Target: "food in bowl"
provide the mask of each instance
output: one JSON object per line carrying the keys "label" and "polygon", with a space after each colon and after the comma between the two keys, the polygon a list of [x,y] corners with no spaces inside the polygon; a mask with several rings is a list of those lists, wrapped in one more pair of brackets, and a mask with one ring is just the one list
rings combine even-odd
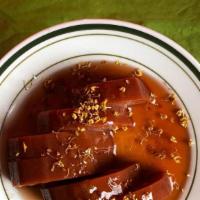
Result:
{"label": "food in bowl", "polygon": [[151,77],[148,73],[144,72],[140,69],[131,67],[118,61],[114,62],[101,61],[97,62],[87,62],[81,63],[53,74],[45,80],[39,83],[35,89],[24,87],[31,90],[30,95],[24,99],[20,106],[19,112],[12,114],[16,120],[6,124],[6,131],[9,136],[8,143],[8,163],[11,181],[15,187],[39,186],[45,200],[71,199],[136,199],[175,200],[183,189],[187,177],[190,159],[190,141],[188,135],[188,117],[184,110],[180,107],[180,103],[178,98],[171,88],[161,81]]}

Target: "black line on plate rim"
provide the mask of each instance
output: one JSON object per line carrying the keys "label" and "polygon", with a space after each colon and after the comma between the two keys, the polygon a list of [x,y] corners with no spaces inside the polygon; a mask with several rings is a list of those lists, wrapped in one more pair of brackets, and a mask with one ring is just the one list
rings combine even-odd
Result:
{"label": "black line on plate rim", "polygon": [[[136,39],[130,38],[131,37],[117,35],[111,34],[99,34],[93,33],[95,34],[86,34],[78,35],[61,39],[44,46],[38,49],[34,52],[30,54],[16,65],[13,69],[9,72],[8,73],[1,82],[0,85],[4,82],[4,81],[17,67],[31,56],[43,49],[56,43],[66,40],[78,37],[88,36],[93,35],[98,35],[96,36],[103,35],[115,37],[123,38],[131,40],[136,41],[157,51],[168,58],[169,59],[177,65],[189,78],[195,85],[200,92],[200,89],[196,82],[193,79],[186,71],[185,69],[181,67],[178,63],[169,56],[157,48],[149,44],[143,42]],[[2,74],[1,69],[3,66],[3,64],[1,68],[0,66],[0,75]],[[199,77],[197,75],[197,79],[199,79],[200,76],[200,72],[199,75],[198,73]],[[188,66],[184,63],[186,66],[186,67]],[[18,58],[17,56],[16,60]],[[182,59],[181,61],[183,62]],[[7,69],[6,67],[5,70]]]}
{"label": "black line on plate rim", "polygon": [[155,43],[163,47],[175,55],[194,73],[196,77],[200,80],[200,73],[199,71],[187,58],[174,48],[160,39],[154,36],[149,34],[142,31],[120,25],[108,24],[101,23],[97,24],[93,23],[94,24],[81,24],[63,28],[53,31],[42,36],[32,41],[20,49],[5,62],[0,69],[0,76],[4,70],[19,56],[34,46],[44,41],[53,37],[67,33],[76,31],[89,30],[99,29],[110,30],[115,30],[128,33],[142,37],[146,39],[149,39]]}

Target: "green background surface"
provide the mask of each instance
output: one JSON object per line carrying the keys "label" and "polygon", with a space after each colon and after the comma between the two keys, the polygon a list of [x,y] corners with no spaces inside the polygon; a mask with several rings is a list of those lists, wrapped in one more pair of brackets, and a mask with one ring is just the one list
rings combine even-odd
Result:
{"label": "green background surface", "polygon": [[200,62],[200,0],[122,0],[0,0],[0,58],[10,49],[28,36],[50,26],[67,21],[86,18],[101,18],[118,19],[137,23],[153,29],[171,38],[181,45],[193,55]]}

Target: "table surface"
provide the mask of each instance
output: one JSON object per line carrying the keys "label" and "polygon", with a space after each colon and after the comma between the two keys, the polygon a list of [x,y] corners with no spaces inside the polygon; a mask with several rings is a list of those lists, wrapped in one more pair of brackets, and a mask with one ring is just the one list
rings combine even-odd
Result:
{"label": "table surface", "polygon": [[8,51],[18,43],[27,37],[43,29],[56,24],[77,19],[90,18],[101,18],[118,19],[140,24],[155,30],[169,37],[181,45],[187,50],[200,62],[200,0],[122,0],[0,0],[0,58]]}

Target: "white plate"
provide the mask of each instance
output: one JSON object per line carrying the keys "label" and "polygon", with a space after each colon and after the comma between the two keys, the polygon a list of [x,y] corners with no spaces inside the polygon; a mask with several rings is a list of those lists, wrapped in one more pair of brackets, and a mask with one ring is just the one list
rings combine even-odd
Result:
{"label": "white plate", "polygon": [[[0,128],[2,129],[8,113],[12,112],[20,98],[27,94],[23,89],[24,85],[24,81],[28,82],[33,80],[35,74],[39,79],[54,71],[59,69],[81,61],[96,60],[118,60],[133,65],[141,67],[162,79],[171,86],[180,98],[191,119],[190,128],[190,137],[195,141],[192,147],[192,158],[190,168],[190,172],[191,176],[187,182],[185,189],[180,199],[197,200],[200,193],[200,160],[198,152],[200,137],[200,65],[192,56],[181,47],[169,39],[162,35],[144,27],[137,25],[125,22],[110,20],[81,20],[62,24],[47,29],[32,36],[21,43],[0,60]],[[27,199],[22,197],[22,193],[16,190],[2,171],[0,183],[0,200],[18,200]],[[1,137],[1,149],[5,144],[2,135]]]}

